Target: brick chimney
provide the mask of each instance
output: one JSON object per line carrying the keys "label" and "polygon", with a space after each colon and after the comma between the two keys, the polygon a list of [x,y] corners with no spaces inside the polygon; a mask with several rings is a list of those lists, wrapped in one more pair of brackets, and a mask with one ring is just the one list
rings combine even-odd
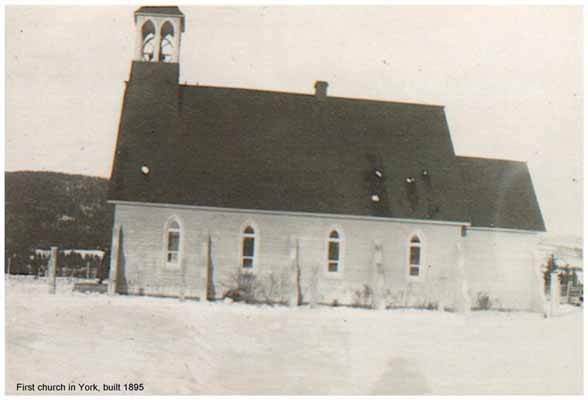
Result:
{"label": "brick chimney", "polygon": [[323,99],[327,97],[327,94],[328,82],[324,81],[316,81],[314,86],[315,88],[315,97],[318,99]]}

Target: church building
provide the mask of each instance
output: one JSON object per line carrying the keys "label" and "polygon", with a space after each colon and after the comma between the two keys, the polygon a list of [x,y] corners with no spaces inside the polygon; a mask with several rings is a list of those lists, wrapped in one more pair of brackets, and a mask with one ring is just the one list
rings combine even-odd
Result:
{"label": "church building", "polygon": [[538,234],[546,230],[528,169],[525,162],[459,156],[455,154],[443,106],[329,96],[327,82],[316,80],[312,94],[179,84],[181,46],[187,52],[195,44],[181,42],[186,16],[176,7],[145,7],[135,11],[136,49],[124,95],[109,191],[109,202],[115,206],[109,292],[215,300],[240,290],[252,290],[255,300],[298,304],[358,305],[378,308],[433,307],[460,310],[491,304],[491,308],[532,310],[542,307],[539,261],[534,255]]}

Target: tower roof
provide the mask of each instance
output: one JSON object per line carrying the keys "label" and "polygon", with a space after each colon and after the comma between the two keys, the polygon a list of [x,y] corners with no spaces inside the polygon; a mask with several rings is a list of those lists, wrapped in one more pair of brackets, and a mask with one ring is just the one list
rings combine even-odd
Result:
{"label": "tower roof", "polygon": [[135,18],[135,22],[137,15],[154,15],[164,17],[171,17],[180,18],[181,22],[181,31],[184,32],[184,22],[185,16],[177,6],[142,6],[134,12]]}
{"label": "tower roof", "polygon": [[183,17],[184,15],[177,6],[143,6],[136,10],[134,14],[155,14],[173,16],[179,16]]}

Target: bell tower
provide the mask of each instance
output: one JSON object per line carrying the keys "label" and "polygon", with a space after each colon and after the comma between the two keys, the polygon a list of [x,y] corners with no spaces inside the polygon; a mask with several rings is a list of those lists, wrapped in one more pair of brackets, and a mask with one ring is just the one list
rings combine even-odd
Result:
{"label": "bell tower", "polygon": [[135,11],[136,39],[134,61],[151,62],[179,63],[180,53],[181,35],[184,31],[185,27],[185,18],[183,13],[175,6],[144,6]]}

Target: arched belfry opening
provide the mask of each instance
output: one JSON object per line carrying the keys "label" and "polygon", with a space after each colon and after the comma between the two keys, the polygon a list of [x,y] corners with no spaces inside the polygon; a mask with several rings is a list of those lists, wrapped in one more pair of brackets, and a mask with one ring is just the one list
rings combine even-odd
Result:
{"label": "arched belfry opening", "polygon": [[156,31],[155,26],[151,20],[147,20],[143,25],[141,31],[142,42],[141,51],[141,61],[153,61],[154,57],[155,49],[155,44],[156,38],[155,33]]}
{"label": "arched belfry opening", "polygon": [[184,16],[177,6],[144,6],[135,11],[135,22],[137,27],[135,61],[148,62],[155,62],[178,63],[180,54],[180,37],[182,32],[184,32]]}
{"label": "arched belfry opening", "polygon": [[160,42],[159,61],[168,62],[173,62],[173,60],[177,58],[175,54],[175,34],[173,25],[167,20],[162,26],[160,30]]}

